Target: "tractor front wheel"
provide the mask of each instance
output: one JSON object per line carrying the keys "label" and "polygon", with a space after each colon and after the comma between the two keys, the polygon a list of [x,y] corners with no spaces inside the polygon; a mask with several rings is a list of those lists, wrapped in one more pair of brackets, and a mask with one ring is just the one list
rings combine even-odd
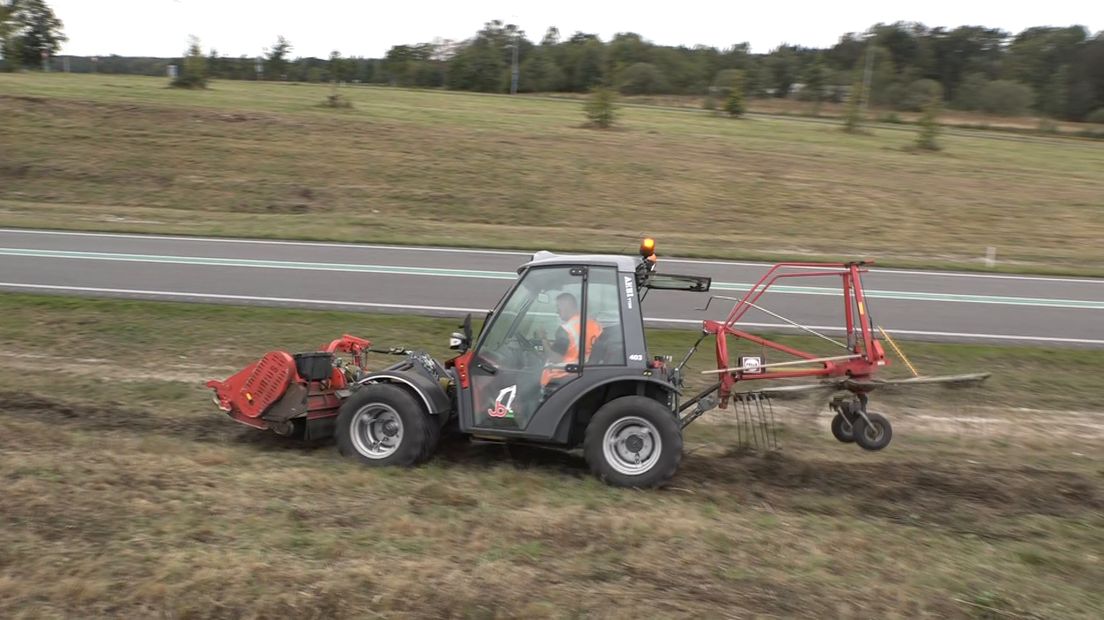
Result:
{"label": "tractor front wheel", "polygon": [[429,419],[420,403],[409,393],[397,386],[386,384],[373,384],[362,387],[347,398],[340,408],[335,431],[337,445],[341,454],[358,460],[369,466],[411,466],[423,459],[431,433],[426,425],[437,422]]}
{"label": "tractor front wheel", "polygon": [[682,440],[681,429],[675,416],[666,406],[650,398],[639,396],[625,396],[608,402],[597,411],[587,427],[584,442],[584,455],[591,469],[600,479],[614,486],[638,488],[659,487],[669,481],[678,468],[682,455]]}

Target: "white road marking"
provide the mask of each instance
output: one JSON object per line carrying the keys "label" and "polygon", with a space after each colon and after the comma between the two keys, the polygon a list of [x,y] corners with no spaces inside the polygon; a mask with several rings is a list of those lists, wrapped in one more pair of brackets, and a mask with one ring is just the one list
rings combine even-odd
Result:
{"label": "white road marking", "polygon": [[[486,313],[488,308],[473,308],[331,300],[188,292],[70,286],[0,282],[0,288],[20,290],[44,290],[123,295],[140,295],[169,298],[199,300],[203,299],[254,302],[267,302],[323,306],[356,307],[458,313]],[[893,334],[973,339],[1009,340],[1079,344],[1104,345],[1104,340],[997,334],[986,334],[892,329]],[[645,321],[660,324],[684,324],[701,325],[701,320],[649,317]],[[784,324],[740,322],[741,327],[776,329],[795,329],[791,326]],[[818,331],[845,331],[839,326],[805,326]]]}
{"label": "white road marking", "polygon": [[[195,256],[132,254],[0,247],[0,254],[22,257],[77,260],[111,261],[199,266],[217,266],[293,270],[331,271],[437,277],[515,280],[517,275],[508,271],[496,271],[366,264],[330,263]],[[1038,298],[884,290],[869,289],[865,292],[868,299],[900,300],[922,302],[968,303],[1104,310],[1104,301]],[[840,289],[777,284],[771,287],[770,293],[781,294],[840,296]],[[754,284],[714,281],[713,289],[717,291],[747,291]]]}
{"label": "white road marking", "polygon": [[[112,238],[153,239],[162,240],[264,245],[390,250],[417,252],[454,253],[529,257],[535,252],[462,248],[386,245],[254,239],[160,235],[129,233],[109,233],[23,229],[0,229],[0,233],[49,235]],[[1104,285],[1104,279],[1076,278],[999,274],[871,268],[871,273],[890,273],[925,276],[1000,279],[1048,282],[1057,282]],[[700,264],[724,266],[770,267],[771,263],[730,261],[698,259],[660,258],[661,263]]]}

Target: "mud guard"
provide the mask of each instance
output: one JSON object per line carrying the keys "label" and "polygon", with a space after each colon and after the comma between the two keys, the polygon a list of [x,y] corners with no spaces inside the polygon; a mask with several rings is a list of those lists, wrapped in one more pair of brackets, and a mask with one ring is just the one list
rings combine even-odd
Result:
{"label": "mud guard", "polygon": [[424,405],[427,412],[433,415],[439,415],[443,414],[447,417],[452,411],[452,402],[446,390],[437,382],[423,374],[415,371],[392,370],[372,373],[358,381],[356,385],[361,385],[373,383],[394,383],[411,391]]}

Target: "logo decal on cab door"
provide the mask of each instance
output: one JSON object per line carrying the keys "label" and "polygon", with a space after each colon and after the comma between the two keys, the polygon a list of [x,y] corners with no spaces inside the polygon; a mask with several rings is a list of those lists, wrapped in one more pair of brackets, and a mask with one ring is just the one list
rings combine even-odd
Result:
{"label": "logo decal on cab door", "polygon": [[516,396],[517,387],[516,384],[500,390],[493,407],[487,410],[488,416],[496,418],[513,418],[515,413],[512,409],[512,403]]}

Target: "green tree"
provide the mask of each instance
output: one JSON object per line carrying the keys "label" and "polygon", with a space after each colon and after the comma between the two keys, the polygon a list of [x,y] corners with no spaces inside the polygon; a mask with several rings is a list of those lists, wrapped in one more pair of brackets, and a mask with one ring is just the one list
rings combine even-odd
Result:
{"label": "green tree", "polygon": [[9,39],[9,34],[15,25],[10,20],[14,9],[11,3],[12,0],[0,0],[0,71],[14,70],[16,64],[13,59],[18,55],[15,48],[14,42]]}
{"label": "green tree", "polygon": [[745,80],[745,71],[738,69],[725,69],[717,73],[713,81],[713,89],[716,94],[726,99],[732,88],[744,86]]}
{"label": "green tree", "polygon": [[957,91],[954,99],[954,107],[964,110],[977,110],[981,108],[983,93],[987,85],[990,81],[984,73],[977,72],[966,75],[959,83]]}
{"label": "green tree", "polygon": [[669,92],[669,86],[664,75],[654,64],[638,62],[625,69],[620,75],[620,93],[627,95],[645,95]]}
{"label": "green tree", "polygon": [[561,90],[564,86],[564,73],[554,61],[551,52],[543,45],[532,53],[520,66],[519,89],[525,92],[552,92]]}
{"label": "green tree", "polygon": [[207,88],[207,60],[201,49],[199,39],[190,35],[188,48],[181,62],[177,77],[171,82],[172,86],[186,88]]}
{"label": "green tree", "polygon": [[506,90],[509,66],[502,57],[501,50],[497,49],[493,40],[483,37],[478,37],[457,52],[450,63],[447,79],[448,88],[484,92],[502,92]]}
{"label": "green tree", "polygon": [[207,58],[207,69],[209,77],[214,78],[224,78],[229,77],[227,69],[227,59],[220,56],[217,49],[212,48]]}
{"label": "green tree", "polygon": [[329,80],[335,83],[344,82],[350,80],[354,72],[355,65],[352,63],[352,59],[343,58],[339,51],[333,50],[330,55],[327,68]]}
{"label": "green tree", "polygon": [[766,64],[769,74],[770,86],[775,97],[785,97],[789,95],[793,85],[797,80],[799,72],[798,49],[794,46],[783,45],[771,51],[766,60]]}
{"label": "green tree", "polygon": [[63,25],[44,0],[11,0],[0,6],[0,50],[7,61],[13,64],[28,67],[38,67],[42,65],[43,58],[55,55],[66,38],[62,31]]}
{"label": "green tree", "polygon": [[591,93],[584,105],[584,112],[591,126],[604,129],[610,127],[614,124],[616,113],[616,92],[612,89],[604,87],[596,87]]}
{"label": "green tree", "polygon": [[[1063,64],[1054,74],[1040,95],[1039,107],[1042,112],[1053,117],[1062,118],[1068,115],[1070,84],[1070,68],[1069,64]],[[1035,99],[1034,93],[1029,93],[1031,102]]]}
{"label": "green tree", "polygon": [[805,71],[803,75],[804,86],[800,94],[802,99],[813,102],[813,113],[817,114],[823,101],[827,98],[827,92],[828,72],[819,54]]}
{"label": "green tree", "polygon": [[929,79],[919,79],[911,82],[900,90],[895,105],[898,109],[908,111],[923,111],[933,98],[942,98],[943,90],[939,82]]}
{"label": "green tree", "polygon": [[565,71],[569,77],[571,89],[577,92],[585,92],[606,83],[605,62],[605,47],[596,35],[577,33],[566,43],[569,52],[567,57],[568,67]]}
{"label": "green tree", "polygon": [[978,109],[988,113],[1009,116],[1019,116],[1027,114],[1034,102],[1035,94],[1030,87],[1024,84],[1008,80],[995,80],[985,84],[979,95]]}
{"label": "green tree", "polygon": [[264,60],[264,70],[266,79],[286,79],[288,68],[288,58],[292,49],[292,45],[286,38],[281,35],[273,46],[265,51]]}

